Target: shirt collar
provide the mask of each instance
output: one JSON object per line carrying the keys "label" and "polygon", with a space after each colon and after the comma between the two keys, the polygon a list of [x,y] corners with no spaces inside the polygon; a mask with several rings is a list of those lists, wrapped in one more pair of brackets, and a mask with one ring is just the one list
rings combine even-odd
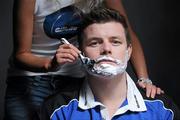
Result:
{"label": "shirt collar", "polygon": [[93,108],[99,105],[101,106],[105,106],[103,104],[97,101],[95,101],[95,99],[91,89],[87,81],[86,79],[80,91],[79,100],[79,106],[80,108],[85,110],[88,109]]}
{"label": "shirt collar", "polygon": [[[127,89],[128,87],[127,96],[127,104],[123,106],[120,107],[115,114],[115,115],[124,113],[129,110],[131,111],[138,112],[142,111],[146,111],[147,109],[144,102],[143,98],[136,86],[135,84],[128,74],[126,72],[127,84]],[[88,109],[93,108],[99,105],[100,106],[104,108],[106,107],[101,103],[95,100],[94,96],[90,87],[86,79],[80,91],[79,100],[79,106],[80,108],[85,110]]]}
{"label": "shirt collar", "polygon": [[126,101],[127,100],[126,104],[122,105],[117,111],[115,114],[115,115],[122,114],[129,110],[134,112],[138,112],[145,111],[147,110],[146,106],[144,102],[144,100],[141,94],[136,86],[134,82],[128,74],[126,72],[127,84],[127,97]]}

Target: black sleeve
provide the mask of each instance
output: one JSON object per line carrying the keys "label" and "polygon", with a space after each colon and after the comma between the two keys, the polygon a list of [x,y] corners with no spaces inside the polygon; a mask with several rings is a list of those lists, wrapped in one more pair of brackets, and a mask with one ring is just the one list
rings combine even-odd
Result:
{"label": "black sleeve", "polygon": [[40,112],[39,116],[40,120],[50,120],[50,113],[48,108],[46,107],[48,106],[42,105],[41,109],[40,107]]}
{"label": "black sleeve", "polygon": [[174,101],[168,96],[164,94],[160,96],[158,96],[156,97],[160,97],[164,103],[165,107],[172,110],[174,114],[174,120],[180,120],[180,110]]}
{"label": "black sleeve", "polygon": [[54,95],[47,98],[42,105],[40,109],[40,111],[39,116],[40,120],[50,120],[50,117],[54,111],[62,105],[66,103],[64,99],[60,93],[55,95]]}
{"label": "black sleeve", "polygon": [[138,88],[142,95],[144,99],[153,100],[159,100],[163,101],[165,107],[172,110],[174,114],[174,120],[180,120],[180,110],[176,104],[172,99],[172,98],[165,94],[156,95],[158,94],[156,94],[155,98],[148,97],[150,98],[146,97],[146,95],[145,91],[146,93],[145,89],[143,89],[139,87]]}
{"label": "black sleeve", "polygon": [[48,97],[43,103],[40,109],[40,111],[39,116],[40,120],[50,120],[50,117],[55,110],[63,105],[67,105],[71,100],[75,98],[77,99],[79,95],[79,91],[77,90],[73,91],[72,93],[72,91],[64,92],[60,92]]}

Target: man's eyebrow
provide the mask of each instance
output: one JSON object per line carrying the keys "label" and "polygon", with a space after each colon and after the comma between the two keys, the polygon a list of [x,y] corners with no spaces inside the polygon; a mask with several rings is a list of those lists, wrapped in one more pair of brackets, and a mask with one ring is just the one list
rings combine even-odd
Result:
{"label": "man's eyebrow", "polygon": [[112,36],[109,38],[113,39],[117,39],[115,38],[122,39],[124,38],[122,36]]}
{"label": "man's eyebrow", "polygon": [[89,41],[98,40],[102,40],[102,38],[96,37],[92,37],[86,40],[89,42]]}

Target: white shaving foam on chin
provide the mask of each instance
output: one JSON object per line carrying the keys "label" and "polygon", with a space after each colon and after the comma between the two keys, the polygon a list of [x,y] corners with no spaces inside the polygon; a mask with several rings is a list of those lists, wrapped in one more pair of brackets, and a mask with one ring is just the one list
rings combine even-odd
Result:
{"label": "white shaving foam on chin", "polygon": [[[96,60],[97,62],[93,67],[93,68],[88,70],[89,73],[95,76],[105,77],[109,77],[107,78],[111,77],[116,76],[116,75],[124,73],[127,67],[127,63],[129,59],[128,54],[128,52],[126,52],[125,57],[123,61],[123,63],[121,60],[115,59],[111,57],[107,56],[102,56]],[[98,64],[99,61],[102,61],[105,60],[113,61],[116,65],[112,65],[107,63]]]}
{"label": "white shaving foam on chin", "polygon": [[120,66],[115,66],[108,64],[102,64],[98,66],[94,66],[92,70],[92,72],[100,75],[107,76],[116,75],[124,72],[126,68],[126,65]]}

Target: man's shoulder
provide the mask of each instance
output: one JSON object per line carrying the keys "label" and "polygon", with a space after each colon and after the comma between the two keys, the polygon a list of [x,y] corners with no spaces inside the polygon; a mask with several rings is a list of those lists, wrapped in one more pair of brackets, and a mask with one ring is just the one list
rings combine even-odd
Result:
{"label": "man's shoulder", "polygon": [[144,100],[147,107],[151,106],[149,107],[153,106],[153,109],[157,108],[157,110],[159,113],[161,108],[165,110],[171,110],[169,111],[173,112],[175,120],[180,120],[180,110],[171,97],[166,94],[156,94],[155,98],[147,97],[146,94],[145,90],[141,88],[138,88]]}
{"label": "man's shoulder", "polygon": [[57,109],[64,105],[67,105],[70,101],[74,99],[78,99],[79,95],[79,91],[77,90],[75,91],[69,91],[63,92],[59,92],[50,96],[46,98],[41,108],[40,113],[41,118],[42,120],[46,119],[43,117],[50,118],[51,114]]}
{"label": "man's shoulder", "polygon": [[167,106],[167,108],[173,104],[175,104],[171,97],[166,94],[156,94],[154,98],[148,97],[147,98],[145,89],[139,88],[138,88],[145,102],[146,101],[152,102],[155,101],[159,101],[163,103],[166,108]]}
{"label": "man's shoulder", "polygon": [[59,104],[65,104],[69,102],[71,100],[75,98],[78,98],[79,92],[80,91],[68,91],[66,92],[59,92],[46,98],[44,102],[46,105]]}

